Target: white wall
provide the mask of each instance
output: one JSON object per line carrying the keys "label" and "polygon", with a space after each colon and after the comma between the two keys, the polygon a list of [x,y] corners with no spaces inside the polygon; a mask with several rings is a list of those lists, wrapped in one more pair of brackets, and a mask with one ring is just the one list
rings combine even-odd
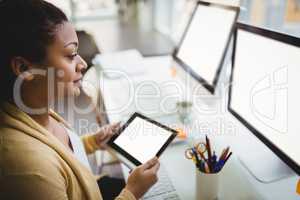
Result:
{"label": "white wall", "polygon": [[[176,42],[180,39],[182,33],[185,28],[188,21],[193,10],[195,4],[198,0],[153,0],[154,4],[154,16],[153,23],[156,30],[166,35],[170,36],[173,41]],[[240,0],[206,0],[207,2],[211,2],[229,5],[240,6]]]}
{"label": "white wall", "polygon": [[53,4],[63,10],[63,11],[67,16],[69,19],[71,16],[71,6],[70,1],[72,0],[45,0]]}

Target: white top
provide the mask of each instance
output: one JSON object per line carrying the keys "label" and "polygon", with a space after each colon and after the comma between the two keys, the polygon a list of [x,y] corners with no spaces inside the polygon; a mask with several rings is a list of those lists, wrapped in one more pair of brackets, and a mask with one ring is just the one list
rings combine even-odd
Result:
{"label": "white top", "polygon": [[71,144],[72,144],[74,156],[83,164],[89,169],[91,170],[91,169],[87,156],[86,152],[80,137],[70,129],[64,126],[64,125],[62,126],[66,129],[70,139]]}

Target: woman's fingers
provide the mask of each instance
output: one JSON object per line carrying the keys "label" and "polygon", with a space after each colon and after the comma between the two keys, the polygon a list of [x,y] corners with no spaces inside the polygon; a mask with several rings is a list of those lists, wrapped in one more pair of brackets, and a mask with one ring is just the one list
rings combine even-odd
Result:
{"label": "woman's fingers", "polygon": [[155,175],[157,173],[160,167],[160,163],[158,161],[153,167],[148,170],[151,170]]}
{"label": "woman's fingers", "polygon": [[113,124],[109,126],[109,128],[107,132],[109,135],[109,137],[111,137],[117,133],[120,128],[120,122]]}
{"label": "woman's fingers", "polygon": [[107,142],[116,134],[120,127],[120,122],[116,123],[110,125],[107,125],[101,128],[97,135],[96,140],[97,144],[101,145],[103,149],[104,147],[105,149],[106,142]]}
{"label": "woman's fingers", "polygon": [[111,125],[115,128],[119,128],[121,123],[122,122],[117,122]]}
{"label": "woman's fingers", "polygon": [[149,169],[156,165],[158,163],[158,159],[159,158],[156,157],[152,158],[152,159],[148,161],[140,167],[143,168],[141,169],[145,170]]}
{"label": "woman's fingers", "polygon": [[118,122],[112,125],[112,130],[114,133],[118,131],[120,128],[120,126],[121,122]]}
{"label": "woman's fingers", "polygon": [[100,141],[103,141],[108,135],[108,133],[106,132],[102,132],[104,133],[100,133],[98,138],[99,138]]}

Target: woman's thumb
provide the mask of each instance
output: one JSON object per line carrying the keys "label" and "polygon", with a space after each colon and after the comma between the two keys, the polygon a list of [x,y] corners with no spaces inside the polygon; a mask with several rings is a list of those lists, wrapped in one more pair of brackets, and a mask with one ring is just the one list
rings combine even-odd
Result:
{"label": "woman's thumb", "polygon": [[156,165],[158,161],[158,159],[159,158],[155,157],[145,163],[140,167],[144,170],[145,170],[149,169]]}

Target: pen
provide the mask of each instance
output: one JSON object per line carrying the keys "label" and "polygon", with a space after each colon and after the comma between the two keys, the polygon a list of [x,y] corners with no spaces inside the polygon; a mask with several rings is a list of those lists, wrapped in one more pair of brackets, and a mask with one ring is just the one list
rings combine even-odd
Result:
{"label": "pen", "polygon": [[213,151],[212,162],[216,162],[217,158],[215,151]]}
{"label": "pen", "polygon": [[224,159],[220,160],[217,165],[216,170],[220,170],[218,171],[222,170],[222,169],[225,165],[227,161],[230,157],[232,154],[232,152],[230,152],[228,156]]}
{"label": "pen", "polygon": [[205,162],[201,160],[200,159],[200,164],[199,169],[203,172],[205,172]]}
{"label": "pen", "polygon": [[207,163],[210,170],[212,170],[211,163],[211,155],[212,157],[211,152],[210,142],[206,134],[206,142],[207,148],[208,158],[208,162]]}
{"label": "pen", "polygon": [[232,153],[231,151],[224,161],[224,166],[225,164],[232,154]]}
{"label": "pen", "polygon": [[195,157],[196,161],[196,162],[197,167],[200,163],[199,156],[198,158],[197,151],[193,148],[192,147],[192,151]]}
{"label": "pen", "polygon": [[222,167],[223,169],[224,164],[224,160],[219,160],[218,164],[216,166],[215,171],[216,173],[220,171],[221,171]]}
{"label": "pen", "polygon": [[222,168],[224,165],[225,161],[223,160],[219,160],[214,167],[214,173],[218,173]]}
{"label": "pen", "polygon": [[217,157],[215,151],[213,153],[212,160],[212,164],[211,162],[212,166],[212,170],[214,171],[214,167],[216,166],[217,162]]}

